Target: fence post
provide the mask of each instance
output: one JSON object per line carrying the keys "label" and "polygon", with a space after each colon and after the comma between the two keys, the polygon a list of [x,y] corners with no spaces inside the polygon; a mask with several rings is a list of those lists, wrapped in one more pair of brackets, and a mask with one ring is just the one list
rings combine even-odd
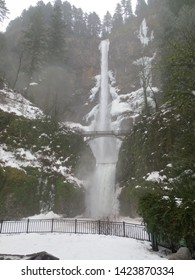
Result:
{"label": "fence post", "polygon": [[125,223],[124,221],[123,223],[123,232],[124,238],[126,236]]}
{"label": "fence post", "polygon": [[53,233],[53,229],[54,219],[52,219],[51,232],[52,233]]}
{"label": "fence post", "polygon": [[4,221],[2,219],[1,221],[0,234],[2,232],[3,224]]}
{"label": "fence post", "polygon": [[101,223],[99,219],[98,224],[98,230],[99,232],[97,233],[101,234],[101,224],[99,223]]}
{"label": "fence post", "polygon": [[154,234],[151,234],[152,249],[154,251],[158,251],[158,244],[156,234],[152,233]]}
{"label": "fence post", "polygon": [[[147,231],[148,235],[148,241],[151,241],[151,234],[148,232]],[[146,229],[145,228],[145,230],[146,230]]]}
{"label": "fence post", "polygon": [[77,232],[77,219],[75,219],[75,235]]}
{"label": "fence post", "polygon": [[27,222],[27,226],[26,233],[29,233],[29,222],[30,220],[28,218]]}

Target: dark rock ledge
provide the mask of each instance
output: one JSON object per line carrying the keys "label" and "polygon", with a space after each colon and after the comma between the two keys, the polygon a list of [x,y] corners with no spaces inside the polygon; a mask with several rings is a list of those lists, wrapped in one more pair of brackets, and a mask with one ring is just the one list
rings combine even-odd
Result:
{"label": "dark rock ledge", "polygon": [[0,260],[58,260],[60,259],[44,251],[41,252],[35,253],[34,254],[22,255],[5,254],[0,254]]}

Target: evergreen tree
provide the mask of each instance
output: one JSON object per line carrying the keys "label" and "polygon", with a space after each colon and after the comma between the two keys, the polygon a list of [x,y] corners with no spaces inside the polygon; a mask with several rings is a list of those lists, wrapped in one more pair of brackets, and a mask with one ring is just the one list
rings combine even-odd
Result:
{"label": "evergreen tree", "polygon": [[62,4],[61,0],[56,0],[55,4],[54,2],[53,12],[50,25],[49,32],[49,60],[51,63],[55,63],[60,64],[65,62],[66,58],[65,39],[65,23],[63,14],[62,9]]}
{"label": "evergreen tree", "polygon": [[5,2],[4,0],[0,0],[0,22],[3,22],[4,18],[5,19],[8,12],[8,8],[7,10]]}
{"label": "evergreen tree", "polygon": [[47,43],[46,31],[44,25],[41,9],[37,6],[37,11],[35,12],[30,24],[24,34],[24,43],[23,41],[25,55],[26,57],[26,63],[25,67],[29,77],[29,80],[27,88],[27,93],[31,81],[35,73],[39,74],[41,70],[45,61],[47,49],[47,46],[46,41]]}
{"label": "evergreen tree", "polygon": [[76,35],[82,35],[86,34],[87,27],[86,25],[85,16],[81,8],[77,9],[74,5],[73,8],[73,30]]}
{"label": "evergreen tree", "polygon": [[53,8],[50,2],[46,4],[42,1],[38,1],[40,2],[37,2],[37,4],[35,8],[36,10],[36,7],[39,8],[39,9],[41,12],[44,24],[45,24],[46,28],[48,28],[50,21],[50,19],[52,15]]}
{"label": "evergreen tree", "polygon": [[168,35],[163,38],[161,49],[162,59],[161,63],[162,69],[163,86],[165,94],[166,100],[168,100],[182,112],[186,112],[187,113],[193,104],[192,100],[194,99],[193,93],[195,86],[194,80],[195,62],[195,55],[194,51],[195,39],[195,5],[193,9],[187,6],[180,10],[179,14],[172,22],[171,32],[169,31]]}
{"label": "evergreen tree", "polygon": [[46,4],[45,7],[42,12],[44,17],[45,22],[49,27],[50,21],[50,19],[52,15],[53,11],[53,7],[50,2]]}
{"label": "evergreen tree", "polygon": [[145,16],[147,9],[147,5],[145,1],[146,0],[137,0],[137,4],[135,14],[136,12],[137,17],[141,20],[143,20]]}
{"label": "evergreen tree", "polygon": [[120,27],[123,23],[123,15],[122,8],[121,4],[118,3],[116,7],[115,12],[113,16],[113,28],[115,28]]}
{"label": "evergreen tree", "polygon": [[72,23],[73,19],[72,8],[71,4],[67,1],[65,1],[64,3],[63,1],[62,8],[64,16],[64,19],[66,27],[67,32],[71,32],[73,28],[72,24],[74,23]]}
{"label": "evergreen tree", "polygon": [[6,42],[5,35],[2,33],[0,33],[0,89],[3,88],[4,82],[5,71],[6,59]]}
{"label": "evergreen tree", "polygon": [[102,27],[102,37],[104,38],[109,37],[107,36],[111,33],[112,27],[112,17],[110,13],[109,12],[108,10],[106,14],[104,17]]}
{"label": "evergreen tree", "polygon": [[[21,38],[20,38],[18,42],[17,42],[15,47],[14,50],[15,55],[17,55],[18,61],[18,65],[16,65],[16,73],[13,81],[12,88],[15,89],[19,78],[19,75],[21,71],[23,64],[23,60],[25,52],[25,48],[24,37],[23,37]],[[28,69],[27,72],[28,74]]]}
{"label": "evergreen tree", "polygon": [[101,29],[101,22],[99,17],[95,12],[88,14],[87,25],[89,35],[95,37],[99,37]]}
{"label": "evergreen tree", "polygon": [[129,0],[122,0],[121,3],[122,9],[123,7],[123,12],[124,22],[126,22],[130,19],[133,14],[132,10],[131,1]]}
{"label": "evergreen tree", "polygon": [[[0,0],[0,24],[4,20],[8,12],[8,8],[7,10],[5,2],[4,0]],[[5,40],[4,36],[0,33],[0,53],[1,55],[4,48],[5,44],[4,45]],[[0,88],[4,87],[3,86],[4,80],[3,76],[5,75],[1,72],[4,70],[0,68]]]}
{"label": "evergreen tree", "polygon": [[174,14],[178,15],[179,12],[181,8],[185,5],[190,6],[194,6],[195,4],[194,0],[166,0],[166,3],[170,9]]}
{"label": "evergreen tree", "polygon": [[71,4],[67,1],[66,1],[64,2],[63,2],[62,6],[64,18],[66,29],[67,32],[72,32],[73,28],[73,13]]}

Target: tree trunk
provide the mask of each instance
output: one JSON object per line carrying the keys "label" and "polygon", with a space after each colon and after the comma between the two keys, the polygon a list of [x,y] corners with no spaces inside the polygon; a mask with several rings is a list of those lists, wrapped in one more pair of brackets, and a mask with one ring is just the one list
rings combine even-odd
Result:
{"label": "tree trunk", "polygon": [[19,63],[17,71],[15,80],[13,84],[13,90],[14,90],[17,83],[20,71],[22,64],[23,52],[22,52],[19,57]]}

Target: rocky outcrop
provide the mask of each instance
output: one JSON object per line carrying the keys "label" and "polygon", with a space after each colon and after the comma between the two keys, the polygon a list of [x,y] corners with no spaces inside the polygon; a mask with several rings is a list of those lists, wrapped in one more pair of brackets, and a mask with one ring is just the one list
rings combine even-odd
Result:
{"label": "rocky outcrop", "polygon": [[173,254],[172,254],[167,258],[170,260],[192,260],[192,256],[189,249],[186,247],[182,247],[180,248],[179,248],[177,252]]}
{"label": "rocky outcrop", "polygon": [[44,251],[36,253],[33,254],[25,255],[20,255],[4,254],[0,254],[0,260],[58,260],[60,259]]}

